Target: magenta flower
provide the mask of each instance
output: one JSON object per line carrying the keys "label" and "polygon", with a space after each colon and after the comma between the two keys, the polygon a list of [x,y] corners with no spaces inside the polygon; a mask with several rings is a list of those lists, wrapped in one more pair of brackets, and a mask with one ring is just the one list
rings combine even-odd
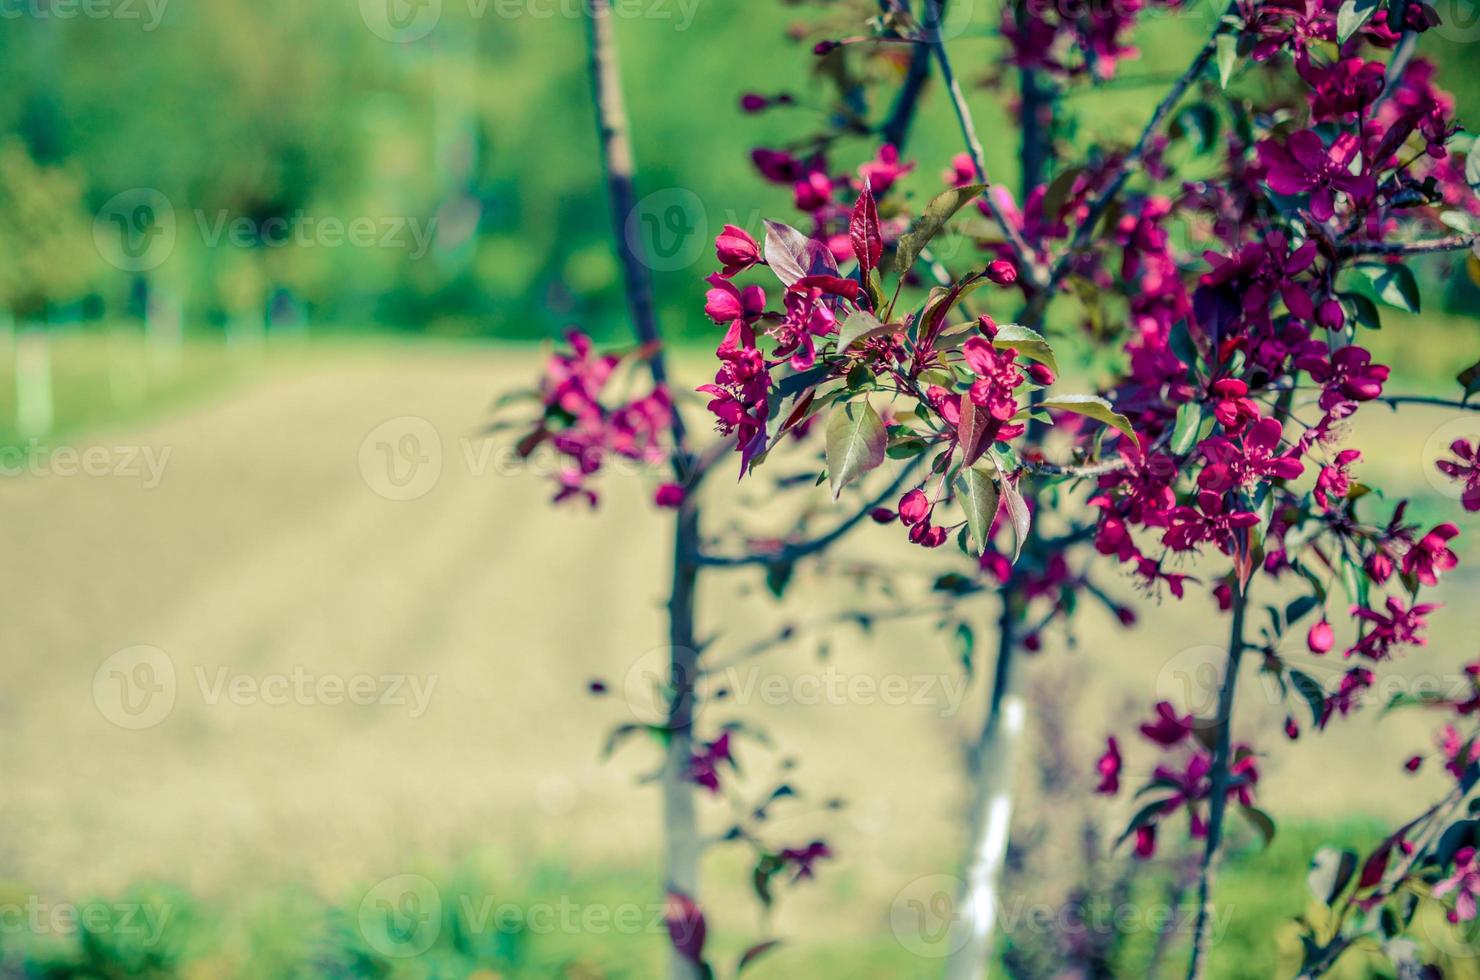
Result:
{"label": "magenta flower", "polygon": [[745,230],[726,223],[721,234],[715,238],[716,256],[724,267],[720,275],[727,280],[762,261],[758,244]]}
{"label": "magenta flower", "polygon": [[1415,576],[1420,583],[1429,586],[1435,586],[1441,573],[1457,566],[1458,558],[1446,543],[1458,535],[1458,529],[1453,523],[1444,523],[1431,530],[1408,550],[1402,560],[1403,574]]}
{"label": "magenta flower", "polygon": [[690,758],[689,777],[692,781],[708,790],[711,794],[717,794],[720,788],[719,769],[721,765],[728,763],[733,767],[734,762],[729,745],[730,734],[726,731],[713,741],[704,744]]}
{"label": "magenta flower", "polygon": [[1111,795],[1118,793],[1120,784],[1119,780],[1122,767],[1122,759],[1115,736],[1109,736],[1107,740],[1107,750],[1098,760],[1096,766],[1100,779],[1095,791],[1100,794]]}
{"label": "magenta flower", "polygon": [[766,298],[763,288],[755,284],[739,289],[721,274],[713,274],[706,279],[713,286],[706,294],[705,313],[717,323],[726,324],[736,320],[754,321],[765,312]]}
{"label": "magenta flower", "polygon": [[754,331],[744,320],[735,319],[716,353],[721,365],[712,384],[701,386],[696,390],[714,396],[708,404],[708,410],[716,416],[716,428],[723,435],[735,434],[742,457],[742,471],[747,469],[752,458],[764,448],[765,425],[768,414],[767,394],[770,386],[770,378],[763,355],[757,348]]}
{"label": "magenta flower", "polygon": [[1447,914],[1452,923],[1474,920],[1480,912],[1480,905],[1476,902],[1480,894],[1480,865],[1477,861],[1477,853],[1475,847],[1464,847],[1455,852],[1453,869],[1449,877],[1437,883],[1432,890],[1432,897],[1442,898],[1451,893],[1455,894],[1455,907]]}
{"label": "magenta flower", "polygon": [[832,858],[833,854],[825,841],[815,840],[804,847],[784,849],[779,856],[781,863],[795,867],[792,882],[815,878],[814,864],[819,860]]}
{"label": "magenta flower", "polygon": [[1353,616],[1371,625],[1368,631],[1345,655],[1359,654],[1375,661],[1387,660],[1397,648],[1407,645],[1416,646],[1426,645],[1426,640],[1420,633],[1427,624],[1424,617],[1438,606],[1431,604],[1418,604],[1408,609],[1397,597],[1388,597],[1386,601],[1388,616],[1366,607],[1354,606],[1351,611]]}
{"label": "magenta flower", "polygon": [[1179,506],[1171,512],[1169,525],[1163,539],[1166,545],[1176,551],[1189,551],[1206,542],[1215,543],[1226,554],[1232,554],[1236,531],[1253,527],[1259,523],[1259,516],[1251,512],[1231,511],[1227,509],[1222,495],[1210,490],[1202,490],[1197,497],[1197,506]]}
{"label": "magenta flower", "polygon": [[917,488],[910,491],[903,496],[899,502],[898,507],[900,520],[907,525],[913,526],[927,519],[930,509],[930,505],[927,497],[923,490]]}
{"label": "magenta flower", "polygon": [[1162,701],[1153,706],[1156,715],[1152,722],[1140,725],[1140,732],[1150,740],[1165,747],[1174,746],[1192,732],[1192,714],[1178,716],[1170,702]]}
{"label": "magenta flower", "polygon": [[1350,480],[1349,467],[1361,458],[1360,450],[1344,450],[1337,455],[1331,464],[1324,466],[1319,472],[1313,494],[1314,498],[1323,510],[1331,510],[1335,504],[1345,500],[1350,490]]}
{"label": "magenta flower", "polygon": [[664,483],[657,488],[654,498],[654,503],[661,508],[675,509],[681,507],[685,499],[685,492],[683,487],[674,483]]}
{"label": "magenta flower", "polygon": [[862,181],[866,181],[876,196],[881,196],[888,192],[899,178],[915,170],[915,163],[900,164],[898,148],[890,144],[884,144],[880,149],[877,158],[861,165],[857,170]]}
{"label": "magenta flower", "polygon": [[1238,445],[1224,437],[1210,438],[1200,447],[1208,464],[1199,475],[1197,484],[1204,489],[1222,492],[1238,487],[1250,488],[1263,481],[1296,479],[1304,472],[1304,466],[1295,451],[1277,455],[1283,429],[1278,419],[1264,418],[1251,427],[1240,437]]}
{"label": "magenta flower", "polygon": [[967,365],[977,377],[970,388],[969,397],[974,404],[987,410],[992,419],[1000,423],[1007,422],[1017,413],[1019,406],[1012,392],[1025,382],[1025,376],[1016,363],[1016,353],[1010,349],[999,350],[983,337],[973,337],[963,345],[962,352]]}
{"label": "magenta flower", "polygon": [[1366,172],[1352,173],[1351,164],[1360,149],[1360,140],[1351,133],[1342,133],[1328,149],[1315,130],[1292,133],[1284,147],[1270,139],[1258,144],[1259,158],[1266,170],[1266,178],[1271,190],[1284,195],[1310,194],[1310,210],[1313,217],[1322,222],[1330,220],[1335,215],[1335,196],[1338,191],[1346,193],[1356,205],[1362,205],[1374,195],[1376,187],[1372,174]]}
{"label": "magenta flower", "polygon": [[1464,439],[1458,439],[1451,444],[1449,451],[1454,455],[1455,459],[1441,459],[1436,464],[1439,471],[1451,479],[1462,482],[1464,486],[1461,499],[1464,509],[1471,512],[1480,511],[1480,444],[1472,445]]}

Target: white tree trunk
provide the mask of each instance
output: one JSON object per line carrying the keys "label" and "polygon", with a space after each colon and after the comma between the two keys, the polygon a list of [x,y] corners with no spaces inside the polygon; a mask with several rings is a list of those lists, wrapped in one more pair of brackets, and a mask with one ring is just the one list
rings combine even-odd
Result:
{"label": "white tree trunk", "polygon": [[54,421],[54,407],[49,333],[44,329],[23,329],[17,339],[15,365],[17,432],[24,438],[44,438],[51,433]]}
{"label": "white tree trunk", "polygon": [[1012,662],[1017,653],[1010,617],[1004,614],[992,704],[973,757],[971,795],[965,858],[962,863],[962,892],[958,899],[947,948],[952,951],[945,963],[946,980],[981,980],[987,976],[992,953],[996,922],[1002,904],[1001,885],[1010,836],[1017,755],[1026,727],[1027,703],[1018,690]]}

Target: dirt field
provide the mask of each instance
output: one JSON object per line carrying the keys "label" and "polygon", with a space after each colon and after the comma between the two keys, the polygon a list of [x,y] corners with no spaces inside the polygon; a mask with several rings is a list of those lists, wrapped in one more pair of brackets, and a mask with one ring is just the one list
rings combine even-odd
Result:
{"label": "dirt field", "polygon": [[[623,698],[585,699],[586,680],[603,676],[618,689],[660,641],[666,529],[644,502],[650,487],[637,477],[613,481],[601,512],[550,511],[547,484],[490,453],[477,435],[493,395],[528,376],[532,353],[486,350],[429,353],[393,350],[276,374],[239,394],[137,431],[95,434],[92,475],[51,470],[0,480],[7,552],[0,589],[7,598],[0,694],[0,746],[5,754],[0,875],[51,894],[109,893],[142,878],[176,881],[204,892],[300,879],[330,893],[479,853],[552,857],[573,867],[644,863],[653,852],[657,794],[633,785],[655,758],[636,744],[605,765],[597,757],[607,727],[632,718]],[[954,852],[960,741],[973,731],[983,695],[978,679],[953,715],[945,689],[960,673],[946,639],[904,624],[836,641],[829,665],[843,676],[901,676],[937,692],[900,705],[868,697],[810,706],[758,698],[739,712],[764,724],[803,761],[794,781],[817,797],[842,794],[853,802],[842,817],[801,815],[781,827],[800,837],[826,828],[846,858],[841,887],[884,911],[899,887]],[[1171,696],[1223,636],[1201,591],[1182,603],[1146,608],[1142,628],[1126,636],[1091,614],[1072,653],[1054,637],[1030,669],[1037,678],[1070,671],[1092,692],[1070,726],[1089,760],[1108,724],[1126,732],[1155,695]],[[1399,762],[1426,739],[1424,718],[1395,718],[1374,729],[1375,710],[1281,755],[1262,785],[1266,808],[1283,820],[1350,807],[1382,816],[1408,815],[1433,784],[1401,775]],[[1405,673],[1450,674],[1477,651],[1477,548],[1466,540],[1464,568],[1446,582],[1430,648],[1403,663]],[[1376,471],[1429,494],[1422,449],[1451,416],[1421,409],[1401,423],[1375,409],[1364,440]],[[703,612],[710,629],[780,618],[748,572],[706,591]],[[901,546],[893,532],[868,527],[847,549],[856,558],[930,571],[938,557]],[[761,662],[764,674],[822,676],[826,670],[803,646]],[[1247,704],[1250,735],[1272,744],[1286,710],[1255,697]],[[820,894],[795,903],[797,932],[824,928]],[[836,585],[803,581],[797,594],[839,597]],[[977,612],[987,648],[991,601]],[[766,755],[749,749],[752,770],[767,772]],[[789,604],[784,616],[817,616]]]}

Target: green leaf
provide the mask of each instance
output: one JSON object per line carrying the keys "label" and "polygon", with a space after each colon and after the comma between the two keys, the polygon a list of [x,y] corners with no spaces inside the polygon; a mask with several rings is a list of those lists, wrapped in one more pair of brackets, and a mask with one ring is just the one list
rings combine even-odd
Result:
{"label": "green leaf", "polygon": [[1465,369],[1456,376],[1456,380],[1463,386],[1466,400],[1480,390],[1480,360]]}
{"label": "green leaf", "polygon": [[1321,600],[1313,595],[1305,595],[1294,600],[1287,605],[1284,614],[1285,623],[1290,627],[1321,604]]}
{"label": "green leaf", "polygon": [[1236,35],[1225,33],[1219,35],[1216,42],[1216,60],[1219,73],[1220,87],[1226,90],[1236,67],[1238,39]]}
{"label": "green leaf", "polygon": [[1480,196],[1480,141],[1477,141],[1470,149],[1467,155],[1465,171],[1465,177],[1468,184],[1476,194]]}
{"label": "green leaf", "polygon": [[837,348],[838,352],[844,352],[858,342],[893,332],[894,327],[880,322],[872,313],[860,310],[855,312],[846,318],[839,329]]}
{"label": "green leaf", "polygon": [[1343,44],[1372,17],[1380,5],[1380,0],[1344,0],[1337,13],[1337,30],[1339,43]]}
{"label": "green leaf", "polygon": [[1399,263],[1361,263],[1355,268],[1370,281],[1379,300],[1388,305],[1413,313],[1418,313],[1420,309],[1419,289],[1414,274],[1406,265]]}
{"label": "green leaf", "polygon": [[1013,349],[1028,359],[1042,363],[1057,375],[1058,369],[1052,347],[1044,337],[1030,328],[1016,324],[999,325],[997,334],[993,341],[993,346],[999,349]]}
{"label": "green leaf", "polygon": [[834,499],[838,498],[845,486],[884,461],[887,442],[887,433],[881,420],[865,398],[861,401],[841,404],[835,408],[830,418],[826,432],[826,457]]}
{"label": "green leaf", "polygon": [[1100,421],[1120,431],[1134,441],[1135,436],[1128,419],[1114,411],[1109,402],[1097,396],[1087,395],[1060,395],[1045,400],[1040,403],[1044,408],[1071,412]]}
{"label": "green leaf", "polygon": [[1334,902],[1349,882],[1357,867],[1357,855],[1349,850],[1338,850],[1332,847],[1322,847],[1312,858],[1306,880],[1308,887],[1315,898],[1328,906]]}
{"label": "green leaf", "polygon": [[1197,442],[1204,414],[1201,402],[1188,402],[1179,407],[1176,418],[1176,422],[1169,445],[1172,452],[1179,456],[1187,455]]}
{"label": "green leaf", "polygon": [[975,638],[973,629],[965,622],[957,623],[954,638],[958,656],[962,664],[968,681],[972,678],[974,671],[974,658]]}
{"label": "green leaf", "polygon": [[959,481],[961,492],[959,498],[967,519],[967,524],[975,553],[979,555],[985,551],[989,535],[1002,501],[1002,496],[993,477],[981,467],[963,467]]}
{"label": "green leaf", "polygon": [[972,184],[949,190],[935,197],[926,207],[922,214],[898,241],[894,258],[894,271],[901,277],[910,271],[920,253],[956,213],[986,190],[989,184]]}
{"label": "green leaf", "polygon": [[1276,830],[1275,823],[1267,812],[1257,807],[1240,805],[1240,810],[1263,839],[1264,845],[1267,848],[1274,838]]}
{"label": "green leaf", "polygon": [[1289,675],[1291,682],[1299,694],[1306,702],[1312,714],[1312,724],[1319,726],[1324,713],[1325,703],[1325,694],[1322,685],[1309,675],[1295,668],[1289,668]]}
{"label": "green leaf", "polygon": [[1006,506],[1015,537],[1014,551],[1012,561],[1016,562],[1027,539],[1031,526],[1031,517],[1025,501],[1014,482],[1008,478],[1004,465],[995,452],[989,454],[999,474],[999,486],[1002,499]]}

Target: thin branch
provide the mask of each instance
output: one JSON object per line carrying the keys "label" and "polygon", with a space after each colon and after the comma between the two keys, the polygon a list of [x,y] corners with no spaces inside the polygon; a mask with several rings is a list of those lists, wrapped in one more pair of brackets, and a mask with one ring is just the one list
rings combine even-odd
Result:
{"label": "thin branch", "polygon": [[1090,206],[1068,247],[1052,268],[1045,291],[1051,293],[1065,278],[1106,212],[1134,173],[1140,170],[1153,139],[1179,101],[1215,55],[1218,41],[1230,28],[1228,17],[1236,12],[1237,4],[1232,3],[1190,65],[1177,79],[1157,106],[1133,148],[1121,162],[1112,180]]}
{"label": "thin branch", "polygon": [[1386,404],[1395,409],[1401,405],[1407,404],[1432,406],[1450,408],[1465,411],[1480,411],[1480,402],[1466,402],[1438,397],[1422,396],[1403,396],[1380,396],[1375,400]]}
{"label": "thin branch", "polygon": [[1220,861],[1229,786],[1232,749],[1232,725],[1239,670],[1245,646],[1244,633],[1245,614],[1248,604],[1248,585],[1242,584],[1234,587],[1232,599],[1232,619],[1226,665],[1219,696],[1217,722],[1219,726],[1212,762],[1207,837],[1198,878],[1198,911],[1193,936],[1193,947],[1187,976],[1189,980],[1200,980],[1206,968],[1206,958],[1212,930],[1211,909],[1213,888]]}
{"label": "thin branch", "polygon": [[721,555],[702,553],[698,556],[699,564],[705,566],[734,568],[748,566],[765,566],[795,562],[826,549],[849,533],[875,509],[882,506],[901,491],[923,458],[917,456],[884,490],[832,529],[819,537],[791,543],[769,552],[751,552],[740,555]]}
{"label": "thin branch", "polygon": [[[963,93],[953,69],[940,31],[942,0],[926,0],[925,30],[927,42],[934,51],[943,82],[949,95],[979,183],[991,183],[986,166],[984,149],[977,134]],[[1017,260],[1019,273],[1030,286],[1037,288],[1045,285],[1045,274],[1019,230],[1008,221],[991,194],[986,194],[984,199],[992,216],[1001,227],[1005,237]]]}
{"label": "thin branch", "polygon": [[1340,258],[1349,258],[1368,256],[1395,257],[1460,251],[1480,246],[1480,232],[1414,242],[1366,242],[1342,244],[1336,252]]}
{"label": "thin branch", "polygon": [[893,145],[903,153],[918,104],[928,78],[932,52],[930,46],[919,44],[914,47],[906,79],[895,100],[889,117],[880,128],[880,134],[886,143]]}
{"label": "thin branch", "polygon": [[[610,0],[590,0],[588,16],[590,69],[599,136],[613,223],[613,245],[622,264],[632,328],[641,342],[655,348],[647,360],[655,385],[668,388],[668,371],[654,305],[651,272],[627,236],[627,220],[636,208],[634,177],[635,166],[629,123],[622,91]],[[688,438],[682,416],[676,404],[671,414],[671,432],[674,443],[674,466],[682,478]]]}

